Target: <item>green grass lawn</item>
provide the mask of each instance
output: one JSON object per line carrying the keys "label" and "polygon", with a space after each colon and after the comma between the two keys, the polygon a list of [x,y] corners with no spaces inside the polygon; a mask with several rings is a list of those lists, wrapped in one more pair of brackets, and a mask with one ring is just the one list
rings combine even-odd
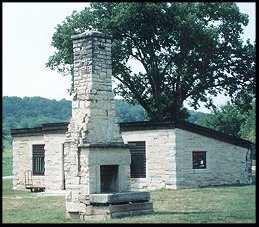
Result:
{"label": "green grass lawn", "polygon": [[11,176],[13,175],[12,171],[13,167],[12,153],[12,149],[6,149],[2,154],[2,176]]}
{"label": "green grass lawn", "polygon": [[[100,223],[256,223],[256,213],[255,182],[251,185],[229,186],[222,186],[197,189],[181,189],[173,190],[167,189],[151,191],[151,197],[154,207],[154,212],[153,214],[130,217],[118,218]],[[28,191],[25,192],[12,190],[12,180],[3,180],[3,199],[2,208],[3,206],[2,219],[2,223],[91,223],[81,220],[74,219],[72,220],[65,219],[65,200],[64,196],[43,196],[39,193],[32,193]],[[255,179],[255,171],[253,171],[253,179]]]}
{"label": "green grass lawn", "polygon": [[[255,223],[255,171],[253,171],[253,185],[243,186],[231,186],[213,187],[198,189],[159,190],[151,191],[151,196],[154,207],[154,214],[130,217],[118,218],[103,222],[104,223]],[[65,219],[65,201],[64,196],[43,196],[39,193],[35,193],[12,190],[12,180],[3,180],[3,206],[2,219],[3,223],[90,223],[82,220],[71,220]],[[12,175],[12,152],[10,148],[3,152],[2,163],[3,176],[8,176]]]}

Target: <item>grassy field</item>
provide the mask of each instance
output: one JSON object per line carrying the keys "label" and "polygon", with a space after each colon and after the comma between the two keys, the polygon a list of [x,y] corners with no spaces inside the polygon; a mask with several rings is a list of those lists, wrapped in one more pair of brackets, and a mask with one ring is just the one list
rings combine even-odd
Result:
{"label": "grassy field", "polygon": [[[254,182],[252,185],[228,186],[223,186],[195,189],[181,189],[173,190],[165,189],[152,191],[151,196],[154,207],[154,213],[152,214],[139,216],[119,218],[101,222],[102,223],[256,223],[256,219],[255,176],[255,171],[253,171],[253,176]],[[44,196],[40,193],[36,193],[17,191],[12,190],[12,180],[3,180],[2,222],[5,223],[91,223],[80,220],[71,220],[65,219],[65,203],[64,196]]]}

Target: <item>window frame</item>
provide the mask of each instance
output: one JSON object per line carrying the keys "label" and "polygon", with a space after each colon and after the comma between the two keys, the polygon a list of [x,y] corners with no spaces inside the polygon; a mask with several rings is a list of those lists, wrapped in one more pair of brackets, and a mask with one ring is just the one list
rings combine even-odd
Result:
{"label": "window frame", "polygon": [[[207,152],[205,151],[192,151],[192,168],[195,169],[207,169]],[[201,160],[196,160],[196,159],[200,159]],[[200,164],[198,163],[199,161],[200,163]]]}
{"label": "window frame", "polygon": [[[130,147],[131,160],[130,169],[130,177],[133,178],[146,178],[146,141],[128,141],[128,143]],[[141,163],[141,166],[139,166],[139,162]],[[134,167],[138,166],[137,168]]]}
{"label": "window frame", "polygon": [[32,147],[32,175],[35,176],[44,176],[45,174],[45,150],[44,148],[45,144],[33,144]]}

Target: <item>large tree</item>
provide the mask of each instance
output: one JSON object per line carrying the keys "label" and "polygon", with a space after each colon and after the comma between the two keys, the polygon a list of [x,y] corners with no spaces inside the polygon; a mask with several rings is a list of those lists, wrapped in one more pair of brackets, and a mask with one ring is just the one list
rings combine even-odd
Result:
{"label": "large tree", "polygon": [[[183,118],[187,117],[186,110],[183,106],[184,101],[189,100],[189,104],[195,108],[199,107],[199,102],[204,102],[208,108],[213,105],[212,97],[222,92],[234,98],[238,94],[241,87],[255,91],[255,45],[248,41],[244,43],[240,37],[244,26],[248,25],[248,15],[240,13],[238,6],[232,2],[222,3],[199,2],[193,3],[188,2],[154,3],[137,2],[131,3],[124,2],[118,3],[93,3],[80,12],[75,12],[58,25],[52,39],[52,45],[56,48],[56,52],[49,59],[47,67],[65,74],[73,75],[73,55],[71,35],[77,34],[89,29],[95,29],[113,36],[112,48],[112,56],[113,76],[120,82],[114,91],[132,103],[139,103],[146,111],[151,120],[161,120]],[[128,63],[132,58],[143,66],[144,71],[134,72]]]}

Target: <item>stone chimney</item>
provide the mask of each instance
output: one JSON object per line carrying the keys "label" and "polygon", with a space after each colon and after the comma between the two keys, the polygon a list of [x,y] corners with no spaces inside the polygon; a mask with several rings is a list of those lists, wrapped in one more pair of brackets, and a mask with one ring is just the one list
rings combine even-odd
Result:
{"label": "stone chimney", "polygon": [[112,90],[112,73],[111,50],[111,37],[102,33],[95,31],[91,31],[73,36],[74,66],[74,93],[72,105],[72,118],[69,127],[69,132],[74,133],[79,133],[79,135],[74,135],[79,138],[79,143],[91,144],[92,143],[114,143],[123,142],[116,119],[115,112],[114,96]]}
{"label": "stone chimney", "polygon": [[[127,207],[129,203],[141,201],[141,207],[138,209],[136,203],[132,208],[139,213],[143,208],[145,213],[153,211],[152,203],[148,202],[150,196],[148,192],[130,192],[130,169],[131,157],[128,145],[123,142],[115,114],[114,96],[112,90],[111,37],[100,32],[96,31],[88,31],[78,35],[72,36],[73,41],[74,61],[74,91],[72,105],[72,117],[68,126],[68,130],[64,146],[64,161],[65,177],[66,199],[66,218],[79,218],[87,220],[98,219],[108,219],[117,215],[126,214],[124,209],[128,209],[128,214],[132,215],[131,208]],[[114,204],[127,204],[121,209],[114,208]],[[110,209],[113,205],[113,209],[118,211],[114,213]]]}

